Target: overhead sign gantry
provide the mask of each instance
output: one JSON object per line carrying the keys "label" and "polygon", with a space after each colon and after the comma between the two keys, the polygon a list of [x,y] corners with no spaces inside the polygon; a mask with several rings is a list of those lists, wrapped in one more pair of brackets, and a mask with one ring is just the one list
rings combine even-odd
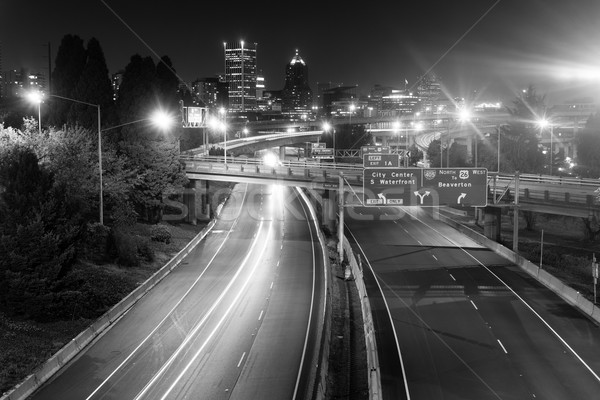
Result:
{"label": "overhead sign gantry", "polygon": [[442,205],[487,206],[487,168],[377,168],[365,167],[363,174],[363,203],[368,206],[396,205],[431,207]]}

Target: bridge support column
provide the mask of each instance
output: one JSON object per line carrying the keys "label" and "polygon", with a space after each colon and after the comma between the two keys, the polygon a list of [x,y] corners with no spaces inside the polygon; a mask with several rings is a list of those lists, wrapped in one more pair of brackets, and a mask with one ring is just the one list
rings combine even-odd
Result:
{"label": "bridge support column", "polygon": [[484,236],[497,242],[501,240],[501,207],[492,207],[488,206],[483,209],[484,211]]}
{"label": "bridge support column", "polygon": [[284,161],[285,159],[286,151],[286,147],[284,146],[280,146],[279,149],[279,160]]}
{"label": "bridge support column", "polygon": [[211,201],[209,193],[209,180],[196,180],[196,192],[200,197],[196,203],[196,212],[197,218],[208,220],[212,217],[211,212]]}
{"label": "bridge support column", "polygon": [[196,224],[198,219],[210,219],[210,210],[209,187],[209,180],[190,180],[188,187],[185,188],[183,195],[182,202],[187,207],[187,214],[184,220],[189,223]]}
{"label": "bridge support column", "polygon": [[196,182],[195,180],[191,180],[187,186],[184,190],[182,198],[182,202],[187,209],[187,213],[185,216],[185,222],[191,223],[195,226],[197,222],[196,211],[197,194],[195,186]]}
{"label": "bridge support column", "polygon": [[336,225],[338,209],[339,209],[337,202],[337,196],[335,190],[325,190],[322,197],[323,201],[322,207],[323,213],[323,219],[322,223],[327,227],[332,234],[336,232]]}

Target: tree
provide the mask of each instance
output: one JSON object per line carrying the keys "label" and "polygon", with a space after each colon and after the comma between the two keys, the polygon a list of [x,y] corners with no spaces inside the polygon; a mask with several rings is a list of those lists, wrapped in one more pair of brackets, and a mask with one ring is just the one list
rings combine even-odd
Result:
{"label": "tree", "polygon": [[[55,67],[52,73],[52,94],[58,95],[64,97],[73,98],[74,92],[77,86],[86,63],[87,54],[83,44],[83,40],[78,36],[68,34],[63,37],[56,56],[55,63]],[[68,113],[73,104],[72,102],[55,98],[52,102],[50,107],[49,120],[50,125],[59,127],[68,122]]]}
{"label": "tree", "polygon": [[33,150],[23,145],[14,145],[0,161],[0,187],[4,188],[0,196],[0,289],[0,306],[9,313],[30,316],[36,319],[43,319],[53,285],[67,273],[75,258],[78,241],[82,234],[85,221],[82,217],[83,202],[69,196],[63,184],[55,184],[52,173],[40,166]]}
{"label": "tree", "polygon": [[448,167],[452,166],[453,167],[464,167],[468,166],[467,153],[467,146],[460,144],[454,141],[450,147],[448,157],[449,163]]}
{"label": "tree", "polygon": [[136,171],[137,178],[134,184],[134,189],[131,194],[131,198],[138,214],[145,220],[152,223],[160,222],[164,206],[163,199],[166,195],[182,191],[187,180],[183,166],[179,160],[179,150],[176,142],[164,140],[145,140],[143,141],[121,141],[121,148],[128,157],[128,169]]}
{"label": "tree", "polygon": [[441,165],[440,161],[441,157],[440,139],[433,139],[430,143],[428,148],[426,152],[430,165],[430,167],[440,167]]}
{"label": "tree", "polygon": [[542,173],[544,164],[544,156],[540,150],[538,136],[539,129],[537,122],[540,118],[548,116],[544,102],[546,97],[537,94],[533,85],[530,85],[525,91],[513,101],[514,107],[507,107],[507,111],[511,114],[512,120],[504,133],[501,148],[501,156],[506,162],[506,166],[502,171],[509,172],[517,171],[528,173]]}
{"label": "tree", "polygon": [[576,171],[580,176],[596,178],[600,177],[600,113],[596,113],[589,118],[584,129],[580,132],[576,138],[577,152],[578,157]]}
{"label": "tree", "polygon": [[[86,62],[82,70],[76,86],[73,91],[73,98],[87,103],[100,105],[102,114],[101,121],[105,126],[112,126],[115,122],[112,87],[103,51],[97,39],[93,38],[89,40],[86,52]],[[74,103],[71,107],[68,116],[68,121],[76,121],[85,128],[92,129],[97,129],[97,109],[84,104]]]}
{"label": "tree", "polygon": [[409,162],[409,166],[417,166],[417,163],[423,159],[423,152],[418,148],[416,144],[414,144],[410,146],[408,150],[410,154],[408,164]]}

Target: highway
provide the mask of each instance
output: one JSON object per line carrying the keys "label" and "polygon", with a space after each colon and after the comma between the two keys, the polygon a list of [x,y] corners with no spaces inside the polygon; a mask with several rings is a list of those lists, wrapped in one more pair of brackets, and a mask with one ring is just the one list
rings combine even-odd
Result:
{"label": "highway", "polygon": [[319,363],[315,355],[318,330],[322,323],[326,283],[323,251],[320,245],[313,216],[295,189],[271,185],[254,185],[238,184],[232,193],[212,230],[186,258],[104,333],[35,393],[30,399],[253,399],[302,399],[313,390],[314,381],[309,369]]}
{"label": "highway", "polygon": [[459,399],[553,399],[557,400],[598,398],[600,391],[600,329],[595,323],[517,267],[488,249],[484,248],[432,217],[427,209],[383,207],[355,207],[346,209],[346,234],[361,257],[375,326],[383,394],[382,399],[442,400]]}

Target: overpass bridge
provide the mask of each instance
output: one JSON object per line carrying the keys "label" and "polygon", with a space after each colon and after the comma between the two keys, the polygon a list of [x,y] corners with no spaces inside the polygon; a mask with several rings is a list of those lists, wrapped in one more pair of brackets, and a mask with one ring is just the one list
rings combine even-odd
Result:
{"label": "overpass bridge", "polygon": [[[351,205],[362,205],[363,183],[363,164],[331,163],[312,161],[296,161],[284,160],[272,165],[266,164],[262,159],[231,157],[183,156],[181,160],[185,167],[187,177],[192,181],[201,182],[218,181],[269,184],[273,183],[288,186],[296,186],[316,190],[349,193],[346,202]],[[600,187],[600,180],[569,178],[542,175],[522,175],[500,174],[492,172],[488,174],[488,206],[513,206],[516,195],[515,187],[518,187],[518,203],[521,210],[537,211],[542,205],[547,213],[585,217],[595,216],[600,218],[600,206],[596,200],[597,191]]]}

